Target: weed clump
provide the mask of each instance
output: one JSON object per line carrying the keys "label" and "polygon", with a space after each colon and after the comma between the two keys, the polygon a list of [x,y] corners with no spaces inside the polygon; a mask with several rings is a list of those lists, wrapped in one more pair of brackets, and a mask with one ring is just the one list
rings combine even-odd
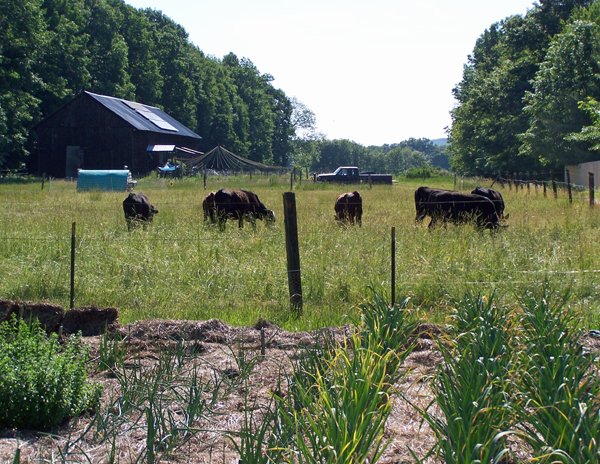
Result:
{"label": "weed clump", "polygon": [[57,334],[47,335],[36,320],[29,323],[15,317],[0,324],[0,429],[12,427],[47,430],[60,424],[69,419],[97,406],[102,386],[88,382],[86,365],[88,358],[88,349],[82,345],[78,336],[71,336],[65,344],[60,344]]}

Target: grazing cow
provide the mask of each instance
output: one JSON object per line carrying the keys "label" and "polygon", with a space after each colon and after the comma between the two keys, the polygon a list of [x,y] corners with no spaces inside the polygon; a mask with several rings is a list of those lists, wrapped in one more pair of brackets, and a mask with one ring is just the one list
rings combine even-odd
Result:
{"label": "grazing cow", "polygon": [[214,209],[215,217],[218,222],[221,229],[224,229],[226,220],[229,219],[238,219],[239,228],[243,228],[243,220],[248,219],[254,227],[257,219],[264,219],[269,223],[273,223],[275,220],[274,212],[266,208],[255,193],[245,190],[235,190],[221,189],[214,193]]}
{"label": "grazing cow", "polygon": [[484,196],[490,199],[494,203],[498,216],[500,220],[504,219],[508,219],[508,213],[505,217],[504,213],[505,205],[502,195],[497,191],[493,189],[484,187],[477,187],[470,193]]}
{"label": "grazing cow", "polygon": [[136,225],[141,223],[145,226],[152,221],[154,215],[158,213],[158,211],[150,202],[147,196],[143,193],[138,193],[130,192],[123,202],[123,208],[126,222],[129,230]]}
{"label": "grazing cow", "polygon": [[215,223],[217,218],[216,214],[215,201],[215,192],[210,192],[204,199],[202,205],[204,215],[204,219],[205,223],[209,218],[211,223]]}
{"label": "grazing cow", "polygon": [[342,223],[348,222],[352,225],[356,221],[360,227],[362,224],[362,199],[358,191],[343,193],[337,197],[334,208],[336,220]]}
{"label": "grazing cow", "polygon": [[492,201],[484,196],[467,193],[419,187],[415,192],[415,204],[417,213],[416,221],[420,222],[427,216],[431,217],[429,228],[433,227],[439,222],[445,223],[450,222],[457,224],[465,222],[474,221],[478,228],[494,229],[499,227],[499,218],[494,205]]}

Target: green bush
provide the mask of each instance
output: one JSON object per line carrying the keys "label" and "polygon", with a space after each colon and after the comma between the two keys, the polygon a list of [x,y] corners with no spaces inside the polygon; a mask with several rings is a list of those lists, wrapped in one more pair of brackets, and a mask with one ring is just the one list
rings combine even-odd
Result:
{"label": "green bush", "polygon": [[423,179],[432,177],[433,172],[431,166],[422,166],[420,167],[413,167],[405,171],[405,175],[407,179],[416,179],[420,178]]}
{"label": "green bush", "polygon": [[46,430],[62,423],[68,418],[78,415],[97,405],[101,391],[100,385],[92,384],[87,381],[86,363],[88,359],[88,351],[78,337],[72,336],[62,347],[56,334],[48,336],[36,320],[30,323],[14,318],[0,325],[0,429],[10,427]]}

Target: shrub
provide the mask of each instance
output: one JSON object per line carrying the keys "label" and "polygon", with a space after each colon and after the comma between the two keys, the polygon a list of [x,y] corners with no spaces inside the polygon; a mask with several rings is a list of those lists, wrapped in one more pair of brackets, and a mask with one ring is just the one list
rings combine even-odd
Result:
{"label": "shrub", "polygon": [[422,166],[420,167],[413,167],[405,171],[405,177],[409,179],[413,179],[422,178],[423,179],[432,177],[433,172],[431,166]]}
{"label": "shrub", "polygon": [[62,347],[56,334],[48,336],[36,320],[30,323],[14,318],[0,325],[0,428],[10,427],[46,430],[62,423],[68,418],[78,415],[97,405],[102,387],[88,382],[86,366],[88,358],[88,349],[82,345],[79,337],[71,336]]}

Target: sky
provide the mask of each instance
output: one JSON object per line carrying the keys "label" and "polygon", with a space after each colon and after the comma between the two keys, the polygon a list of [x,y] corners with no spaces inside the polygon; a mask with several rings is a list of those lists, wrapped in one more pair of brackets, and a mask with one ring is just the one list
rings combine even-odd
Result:
{"label": "sky", "polygon": [[450,112],[456,103],[451,90],[461,81],[463,69],[478,37],[494,23],[514,14],[523,15],[535,5],[533,0],[192,0],[124,0],[133,7],[157,9],[186,29],[191,42],[206,54],[220,59],[232,51],[238,58],[248,58],[261,73],[273,75],[272,85],[300,101],[315,113],[317,129],[329,139],[348,139],[366,146],[397,143],[412,137],[435,139],[446,137],[446,128],[451,125]]}

